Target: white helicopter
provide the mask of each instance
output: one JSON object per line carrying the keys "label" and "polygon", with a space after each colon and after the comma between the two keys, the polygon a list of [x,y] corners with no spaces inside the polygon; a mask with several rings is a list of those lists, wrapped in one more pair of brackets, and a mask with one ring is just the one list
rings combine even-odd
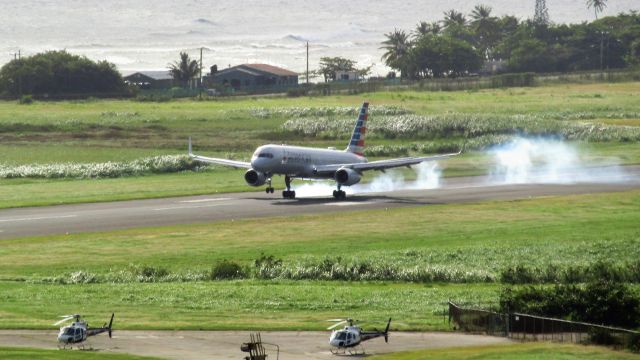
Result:
{"label": "white helicopter", "polygon": [[97,335],[106,332],[107,332],[110,339],[112,336],[112,325],[114,317],[113,312],[108,326],[106,323],[101,328],[91,328],[87,322],[81,319],[81,315],[77,314],[71,315],[63,315],[61,320],[55,323],[54,327],[70,320],[75,319],[72,324],[61,327],[57,339],[59,343],[58,347],[62,349],[72,348],[75,344],[82,349],[84,349],[84,343],[88,337]]}
{"label": "white helicopter", "polygon": [[[365,352],[362,342],[379,337],[384,337],[387,344],[388,342],[388,334],[391,321],[390,317],[384,331],[372,330],[374,331],[365,331],[360,327],[353,323],[358,320],[348,319],[332,319],[326,321],[335,322],[337,323],[327,328],[332,331],[329,342],[331,346],[330,352],[335,355],[343,355],[347,354],[352,355],[363,355]],[[349,324],[340,330],[332,330],[340,326],[343,324]]]}

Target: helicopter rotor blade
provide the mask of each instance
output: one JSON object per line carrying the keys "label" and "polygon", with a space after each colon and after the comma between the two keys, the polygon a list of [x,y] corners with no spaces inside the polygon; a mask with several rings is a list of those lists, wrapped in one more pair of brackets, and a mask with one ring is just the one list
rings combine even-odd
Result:
{"label": "helicopter rotor blade", "polygon": [[74,316],[70,316],[72,317],[66,317],[53,324],[55,326],[59,325],[70,320],[74,318]]}
{"label": "helicopter rotor blade", "polygon": [[349,321],[345,320],[343,320],[341,321],[336,323],[328,327],[327,330],[331,330],[342,325],[347,323]]}
{"label": "helicopter rotor blade", "polygon": [[329,322],[339,322],[346,321],[346,319],[329,319],[325,321]]}

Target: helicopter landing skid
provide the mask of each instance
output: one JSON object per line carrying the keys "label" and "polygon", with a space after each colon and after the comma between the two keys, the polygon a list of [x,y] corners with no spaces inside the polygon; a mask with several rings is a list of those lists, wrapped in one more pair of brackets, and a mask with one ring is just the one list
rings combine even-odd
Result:
{"label": "helicopter landing skid", "polygon": [[358,345],[354,347],[332,347],[331,346],[330,351],[333,355],[344,356],[354,356],[365,355],[365,350],[363,346],[362,345]]}
{"label": "helicopter landing skid", "polygon": [[58,344],[58,349],[61,350],[72,350],[75,346],[76,350],[83,351],[92,351],[94,350],[91,344],[83,342],[83,343],[76,344],[68,343]]}

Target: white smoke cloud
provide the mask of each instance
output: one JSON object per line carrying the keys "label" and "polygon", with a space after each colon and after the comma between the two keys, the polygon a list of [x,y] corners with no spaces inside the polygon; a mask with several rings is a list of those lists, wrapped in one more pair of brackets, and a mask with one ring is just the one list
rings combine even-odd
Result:
{"label": "white smoke cloud", "polygon": [[[442,172],[437,163],[438,162],[424,162],[412,167],[416,174],[416,181],[406,181],[404,177],[400,172],[392,170],[376,175],[370,183],[341,187],[348,195],[370,193],[387,192],[399,190],[420,189],[434,189],[440,187]],[[296,197],[323,197],[330,196],[333,192],[337,188],[334,181],[319,181],[309,182],[305,181],[292,184],[292,189],[296,191]],[[376,173],[369,172],[368,175]]]}
{"label": "white smoke cloud", "polygon": [[570,184],[591,182],[610,183],[628,180],[628,177],[617,164],[608,164],[605,172],[601,165],[597,168],[589,167],[581,157],[577,148],[567,143],[558,140],[517,138],[511,142],[494,148],[489,151],[494,157],[495,165],[490,174],[490,181],[500,183],[510,184],[541,183]]}

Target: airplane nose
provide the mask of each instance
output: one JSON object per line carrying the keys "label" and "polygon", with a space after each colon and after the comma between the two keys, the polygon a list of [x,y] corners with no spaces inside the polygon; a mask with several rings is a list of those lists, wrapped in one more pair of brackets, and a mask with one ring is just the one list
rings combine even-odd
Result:
{"label": "airplane nose", "polygon": [[251,163],[253,169],[258,171],[265,172],[267,169],[268,165],[266,159],[262,158],[255,158]]}

